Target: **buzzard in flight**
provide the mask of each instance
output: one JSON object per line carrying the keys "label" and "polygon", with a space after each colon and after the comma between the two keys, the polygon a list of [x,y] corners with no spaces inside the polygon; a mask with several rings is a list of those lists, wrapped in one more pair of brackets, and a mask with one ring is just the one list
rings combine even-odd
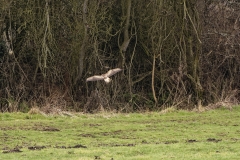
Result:
{"label": "buzzard in flight", "polygon": [[90,81],[94,81],[103,80],[107,83],[111,82],[111,79],[109,77],[123,70],[119,68],[114,68],[116,69],[112,69],[107,72],[107,73],[100,75],[95,75],[91,77],[87,78],[86,82],[87,80],[87,82]]}

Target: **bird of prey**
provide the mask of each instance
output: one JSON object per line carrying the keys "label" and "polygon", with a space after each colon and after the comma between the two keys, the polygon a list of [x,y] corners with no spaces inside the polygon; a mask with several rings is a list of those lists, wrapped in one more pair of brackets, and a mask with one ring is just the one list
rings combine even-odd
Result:
{"label": "bird of prey", "polygon": [[86,82],[87,80],[87,82],[90,81],[94,81],[103,80],[107,83],[111,82],[111,79],[109,77],[123,70],[119,68],[114,68],[116,69],[112,69],[107,72],[107,73],[100,75],[95,75],[91,77],[87,78]]}

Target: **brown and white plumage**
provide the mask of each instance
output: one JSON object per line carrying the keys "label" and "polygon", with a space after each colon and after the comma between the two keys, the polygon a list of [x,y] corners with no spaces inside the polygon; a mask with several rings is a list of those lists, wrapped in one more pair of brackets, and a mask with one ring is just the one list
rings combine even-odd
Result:
{"label": "brown and white plumage", "polygon": [[119,68],[116,68],[114,69],[109,70],[107,73],[101,75],[97,75],[87,78],[86,82],[87,80],[87,82],[90,81],[94,81],[103,80],[107,83],[109,83],[111,80],[109,77],[123,70]]}

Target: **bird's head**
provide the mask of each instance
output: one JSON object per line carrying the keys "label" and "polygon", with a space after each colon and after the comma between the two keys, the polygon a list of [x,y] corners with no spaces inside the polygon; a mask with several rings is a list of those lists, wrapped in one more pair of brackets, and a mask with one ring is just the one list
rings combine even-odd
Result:
{"label": "bird's head", "polygon": [[103,80],[107,83],[110,83],[112,80],[108,77]]}

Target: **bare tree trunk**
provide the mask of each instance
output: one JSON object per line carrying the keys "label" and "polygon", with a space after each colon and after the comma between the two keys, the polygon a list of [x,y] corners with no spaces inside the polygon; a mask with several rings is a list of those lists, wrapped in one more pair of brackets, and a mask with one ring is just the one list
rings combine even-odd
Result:
{"label": "bare tree trunk", "polygon": [[[129,44],[130,41],[129,34],[128,30],[130,25],[131,7],[131,0],[127,0],[127,11],[126,15],[124,15],[126,18],[126,20],[123,33],[124,33],[124,40],[121,46],[119,45],[120,52],[122,56],[122,68],[124,68],[125,60],[125,53]],[[125,7],[124,5],[123,7]]]}
{"label": "bare tree trunk", "polygon": [[152,88],[152,92],[155,103],[155,107],[156,107],[158,103],[158,99],[156,97],[155,86],[154,82],[155,76],[155,71],[156,57],[154,53],[153,57],[152,72],[152,86],[151,84]]}
{"label": "bare tree trunk", "polygon": [[84,36],[79,55],[79,62],[78,71],[78,75],[75,80],[74,83],[75,85],[77,82],[82,76],[83,71],[84,67],[84,60],[86,49],[88,38],[88,30],[89,26],[88,28],[87,14],[88,0],[84,0],[83,9],[83,18],[84,32]]}

